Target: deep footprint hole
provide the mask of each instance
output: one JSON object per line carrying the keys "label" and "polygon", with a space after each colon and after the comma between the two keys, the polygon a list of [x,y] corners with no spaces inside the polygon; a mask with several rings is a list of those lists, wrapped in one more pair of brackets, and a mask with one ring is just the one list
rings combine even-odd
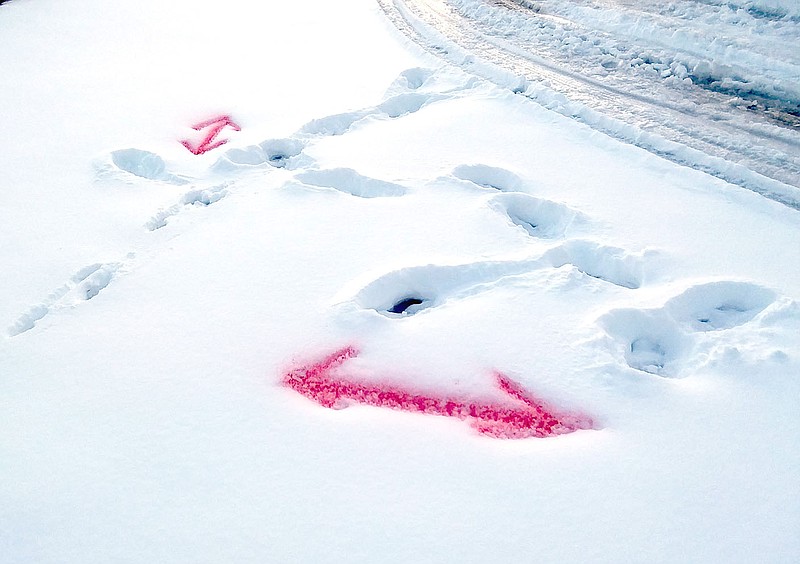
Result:
{"label": "deep footprint hole", "polygon": [[514,224],[519,226],[523,228],[527,232],[531,235],[538,235],[538,223],[531,220],[521,218],[515,214],[509,212],[509,217]]}
{"label": "deep footprint hole", "polygon": [[284,168],[289,157],[286,155],[277,153],[279,154],[275,154],[269,155],[268,160],[269,164],[278,168]]}
{"label": "deep footprint hole", "polygon": [[662,372],[666,364],[667,353],[662,344],[647,337],[641,337],[632,341],[629,348],[629,356],[628,360],[631,367],[653,374],[658,374]]}
{"label": "deep footprint hole", "polygon": [[421,309],[416,307],[424,304],[426,300],[416,297],[408,297],[402,299],[394,304],[392,307],[387,310],[389,313],[410,315]]}

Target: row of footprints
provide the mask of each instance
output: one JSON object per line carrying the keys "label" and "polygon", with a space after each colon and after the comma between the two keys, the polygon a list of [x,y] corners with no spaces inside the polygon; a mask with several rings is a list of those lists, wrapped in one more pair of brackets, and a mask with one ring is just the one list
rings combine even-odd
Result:
{"label": "row of footprints", "polygon": [[[169,189],[188,187],[172,205],[158,211],[145,221],[144,226],[149,232],[165,228],[173,218],[187,211],[205,208],[223,200],[230,195],[237,178],[251,173],[264,174],[276,169],[296,171],[296,182],[308,187],[325,188],[346,186],[349,194],[365,198],[402,195],[406,189],[399,185],[363,177],[348,169],[325,171],[315,170],[314,160],[304,154],[304,149],[316,139],[344,134],[362,122],[372,119],[394,119],[417,112],[427,104],[461,95],[474,85],[473,79],[467,78],[453,82],[442,81],[433,69],[413,68],[402,72],[389,87],[383,101],[375,106],[314,119],[287,138],[269,139],[259,144],[241,148],[231,148],[221,153],[202,179],[172,171],[166,160],[155,152],[136,148],[117,149],[94,160],[96,182],[109,185],[136,185],[143,182],[155,183]],[[59,309],[73,307],[94,297],[115,278],[132,268],[133,252],[119,262],[92,264],[81,268],[63,284],[20,316],[7,331],[12,337],[28,331],[40,320]]]}

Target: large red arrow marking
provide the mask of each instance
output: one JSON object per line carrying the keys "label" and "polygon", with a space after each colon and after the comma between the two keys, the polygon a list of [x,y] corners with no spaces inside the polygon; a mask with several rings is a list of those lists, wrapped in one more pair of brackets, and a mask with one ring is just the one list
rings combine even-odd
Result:
{"label": "large red arrow marking", "polygon": [[358,352],[354,347],[345,347],[317,363],[290,371],[283,377],[283,384],[326,407],[344,407],[347,399],[373,406],[452,417],[470,421],[471,425],[483,434],[498,438],[514,438],[543,437],[567,433],[581,429],[593,429],[593,421],[584,415],[573,414],[556,415],[541,402],[508,377],[500,373],[495,374],[498,388],[523,405],[518,407],[510,407],[499,405],[472,403],[457,399],[437,398],[407,391],[394,387],[355,383],[332,377],[330,373],[348,359],[357,356]]}
{"label": "large red arrow marking", "polygon": [[223,115],[196,124],[191,127],[198,132],[208,128],[208,130],[200,142],[196,144],[188,140],[181,140],[181,144],[194,154],[197,155],[207,152],[227,143],[227,139],[215,141],[220,132],[228,125],[236,131],[242,130],[228,115]]}

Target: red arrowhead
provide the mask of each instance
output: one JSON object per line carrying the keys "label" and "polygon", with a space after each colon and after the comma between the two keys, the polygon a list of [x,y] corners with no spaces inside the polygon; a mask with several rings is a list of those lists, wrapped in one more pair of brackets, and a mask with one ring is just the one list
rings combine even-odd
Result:
{"label": "red arrowhead", "polygon": [[469,421],[480,433],[498,438],[512,438],[543,437],[567,433],[581,429],[593,429],[592,420],[579,414],[557,416],[540,401],[507,376],[500,373],[495,374],[498,387],[523,405],[517,407],[472,403],[452,398],[437,398],[403,390],[396,387],[354,383],[329,375],[333,370],[350,358],[357,356],[358,352],[353,346],[347,346],[317,363],[296,369],[286,374],[282,380],[285,385],[326,407],[344,407],[347,399],[368,405],[415,412],[454,417]]}
{"label": "red arrowhead", "polygon": [[227,115],[222,115],[196,124],[191,127],[197,131],[208,129],[202,139],[196,144],[188,140],[181,140],[181,144],[194,154],[197,155],[207,152],[227,143],[227,139],[215,141],[221,130],[228,126],[238,132],[242,129]]}

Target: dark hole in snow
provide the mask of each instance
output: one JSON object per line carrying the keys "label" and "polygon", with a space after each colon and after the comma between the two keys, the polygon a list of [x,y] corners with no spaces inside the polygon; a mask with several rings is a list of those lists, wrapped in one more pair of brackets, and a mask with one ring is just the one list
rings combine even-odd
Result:
{"label": "dark hole in snow", "polygon": [[537,229],[538,225],[528,220],[523,219],[513,214],[509,214],[509,218],[511,219],[513,223],[523,228],[531,234],[533,235]]}
{"label": "dark hole in snow", "polygon": [[411,306],[422,304],[423,300],[418,298],[410,297],[411,298],[406,298],[398,302],[391,307],[387,312],[399,314],[406,312]]}
{"label": "dark hole in snow", "polygon": [[283,154],[278,153],[280,154],[275,154],[269,155],[268,160],[268,164],[277,168],[285,168],[287,163],[288,156]]}

